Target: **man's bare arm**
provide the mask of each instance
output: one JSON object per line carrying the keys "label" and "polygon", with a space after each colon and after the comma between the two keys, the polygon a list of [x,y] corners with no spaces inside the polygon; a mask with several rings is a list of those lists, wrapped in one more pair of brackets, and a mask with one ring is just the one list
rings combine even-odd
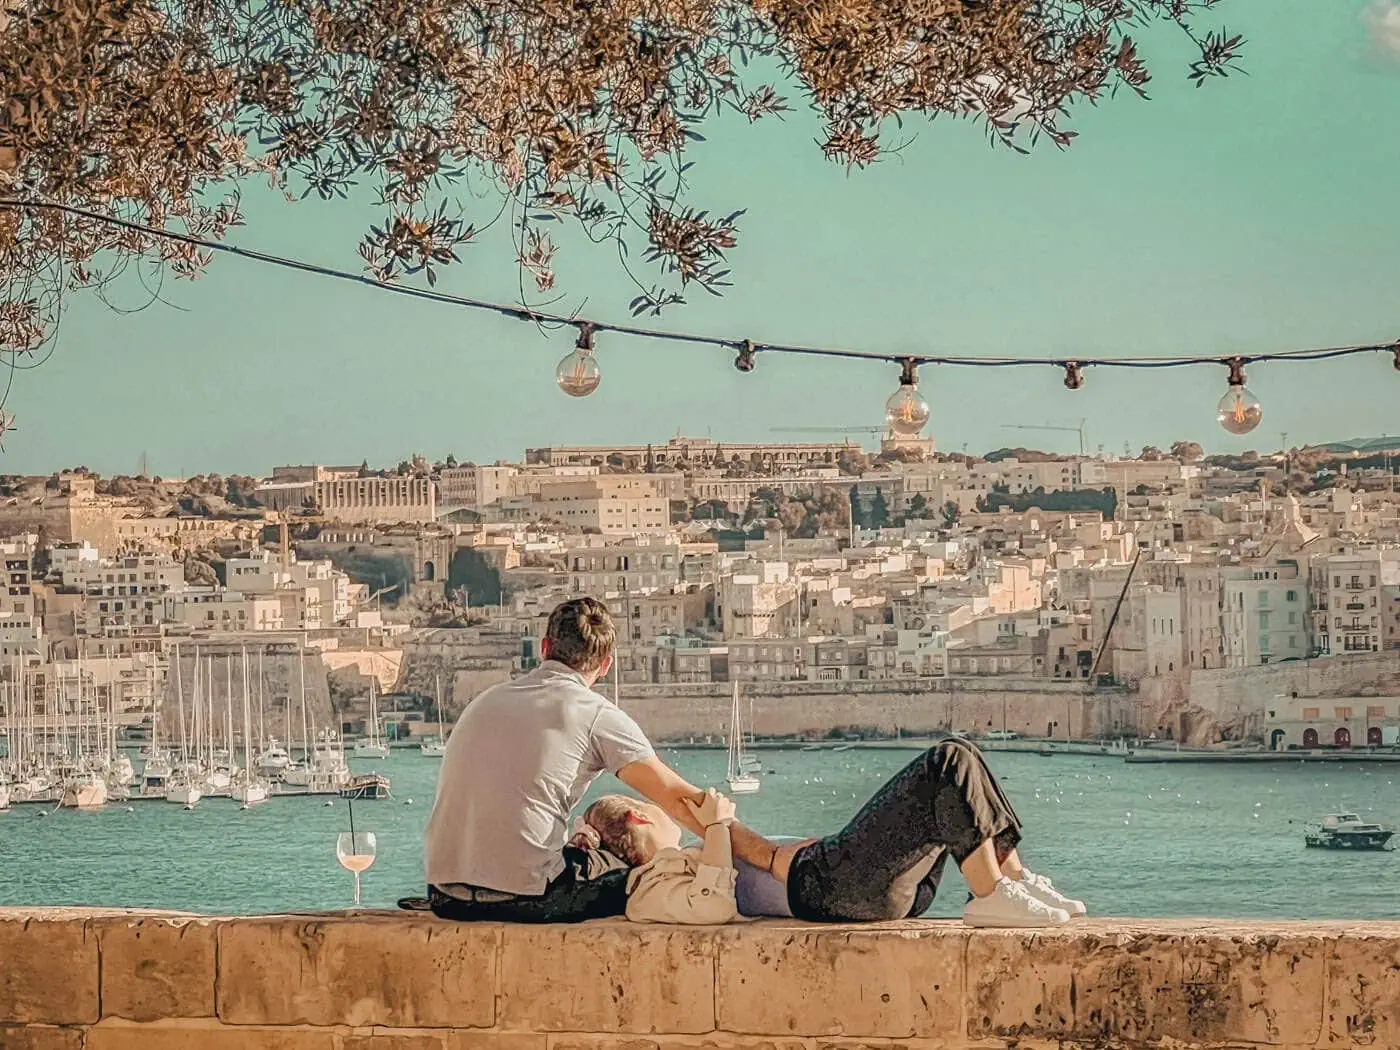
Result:
{"label": "man's bare arm", "polygon": [[688,782],[658,758],[653,758],[629,763],[617,772],[617,777],[630,788],[659,806],[682,826],[703,837],[704,829],[699,825],[689,807],[685,805],[686,798],[698,805],[704,801],[705,793]]}
{"label": "man's bare arm", "polygon": [[[704,829],[699,826],[684,799],[690,799],[698,805],[704,798],[704,792],[692,785],[659,759],[655,757],[625,765],[616,775],[630,788],[661,807],[676,821],[703,838]],[[730,828],[733,856],[757,868],[773,871],[778,846],[737,821]]]}

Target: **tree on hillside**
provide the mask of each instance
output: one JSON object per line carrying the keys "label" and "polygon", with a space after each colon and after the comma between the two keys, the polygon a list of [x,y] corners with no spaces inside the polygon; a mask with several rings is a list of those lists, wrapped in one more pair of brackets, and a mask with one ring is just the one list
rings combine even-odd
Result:
{"label": "tree on hillside", "polygon": [[[352,190],[378,202],[379,216],[359,241],[359,255],[369,273],[382,280],[418,275],[430,282],[490,225],[506,224],[524,278],[543,294],[555,284],[556,230],[569,220],[595,241],[611,241],[635,286],[634,313],[658,312],[694,289],[724,289],[742,210],[693,202],[685,149],[710,119],[727,110],[753,121],[794,107],[762,74],[776,70],[820,117],[823,155],[846,168],[867,166],[882,154],[882,131],[914,114],[978,118],[992,139],[1022,149],[1042,138],[1065,147],[1075,134],[1060,125],[1070,107],[1126,89],[1144,94],[1150,76],[1130,32],[1156,20],[1177,24],[1198,49],[1188,74],[1198,82],[1230,72],[1241,41],[1202,22],[1215,0],[1082,0],[1070,4],[999,0],[923,4],[844,0],[838,5],[787,0],[621,0],[604,4],[557,0],[282,0],[270,4],[235,0],[31,0],[0,7],[0,180],[5,194],[221,241],[243,219],[236,195],[220,195],[247,177],[268,178],[289,197],[346,198]],[[9,284],[0,305],[0,345],[33,347],[56,320],[63,289],[109,281],[130,264],[193,278],[212,261],[209,251],[57,210],[6,211],[0,224],[0,269]],[[488,186],[503,200],[478,200]]]}
{"label": "tree on hillside", "polygon": [[927,502],[922,493],[917,493],[910,499],[907,511],[907,518],[917,520],[924,518],[927,511]]}
{"label": "tree on hillside", "polygon": [[874,529],[882,529],[890,526],[890,515],[888,505],[882,490],[877,488],[871,505],[870,526]]}
{"label": "tree on hillside", "polygon": [[1204,454],[1203,448],[1198,442],[1178,441],[1172,445],[1170,453],[1171,457],[1185,463],[1192,463],[1200,460]]}
{"label": "tree on hillside", "polygon": [[948,501],[942,507],[941,512],[945,527],[950,528],[958,522],[961,515],[961,511],[959,506],[956,502]]}

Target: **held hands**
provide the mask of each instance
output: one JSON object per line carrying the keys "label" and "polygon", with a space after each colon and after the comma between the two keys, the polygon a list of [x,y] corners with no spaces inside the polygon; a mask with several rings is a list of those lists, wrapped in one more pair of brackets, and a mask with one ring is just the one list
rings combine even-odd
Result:
{"label": "held hands", "polygon": [[711,788],[706,791],[702,802],[697,805],[693,799],[687,798],[683,801],[697,822],[705,828],[718,824],[730,825],[736,818],[737,812],[736,804],[729,798]]}

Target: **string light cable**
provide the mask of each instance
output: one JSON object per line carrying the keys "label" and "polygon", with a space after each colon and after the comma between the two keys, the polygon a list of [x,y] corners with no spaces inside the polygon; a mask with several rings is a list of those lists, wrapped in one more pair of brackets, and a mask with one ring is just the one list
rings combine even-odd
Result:
{"label": "string light cable", "polygon": [[1376,353],[1391,354],[1395,370],[1400,371],[1400,341],[1244,354],[1167,356],[1063,357],[1010,357],[899,352],[767,342],[647,327],[630,323],[594,320],[511,304],[379,281],[371,276],[148,225],[67,204],[0,198],[0,208],[64,213],[160,239],[175,241],[252,261],[443,304],[490,312],[522,321],[575,328],[578,333],[576,345],[558,364],[555,381],[569,396],[584,397],[596,391],[603,377],[596,355],[596,336],[605,333],[669,342],[709,346],[736,352],[734,365],[741,373],[753,372],[760,353],[810,356],[889,363],[900,367],[900,386],[886,403],[886,423],[892,435],[902,438],[916,438],[929,420],[929,406],[918,393],[918,370],[926,365],[996,368],[1049,367],[1063,369],[1065,386],[1073,391],[1083,387],[1087,368],[1157,369],[1215,365],[1228,370],[1227,389],[1217,409],[1218,422],[1231,434],[1243,435],[1255,429],[1262,419],[1262,406],[1245,385],[1245,365],[1277,362],[1315,362]]}

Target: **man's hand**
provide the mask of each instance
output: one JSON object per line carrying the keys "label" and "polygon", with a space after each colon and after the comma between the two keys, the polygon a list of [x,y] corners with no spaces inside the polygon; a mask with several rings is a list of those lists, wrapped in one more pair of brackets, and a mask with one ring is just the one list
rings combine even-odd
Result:
{"label": "man's hand", "polygon": [[718,824],[731,825],[737,816],[737,807],[732,800],[712,788],[706,791],[703,801],[698,806],[690,797],[682,800],[694,819],[706,829]]}
{"label": "man's hand", "polygon": [[693,802],[697,807],[705,801],[706,793],[686,781],[657,757],[630,763],[617,772],[618,779],[642,796],[662,807],[673,819],[702,838],[706,826],[697,820],[686,802]]}
{"label": "man's hand", "polygon": [[[687,800],[699,807],[707,794],[686,781],[656,757],[626,765],[615,774],[621,781],[639,794],[661,806],[676,821],[704,839],[705,829],[686,804]],[[776,871],[779,859],[779,847],[736,820],[729,825],[734,856],[762,870]]]}

